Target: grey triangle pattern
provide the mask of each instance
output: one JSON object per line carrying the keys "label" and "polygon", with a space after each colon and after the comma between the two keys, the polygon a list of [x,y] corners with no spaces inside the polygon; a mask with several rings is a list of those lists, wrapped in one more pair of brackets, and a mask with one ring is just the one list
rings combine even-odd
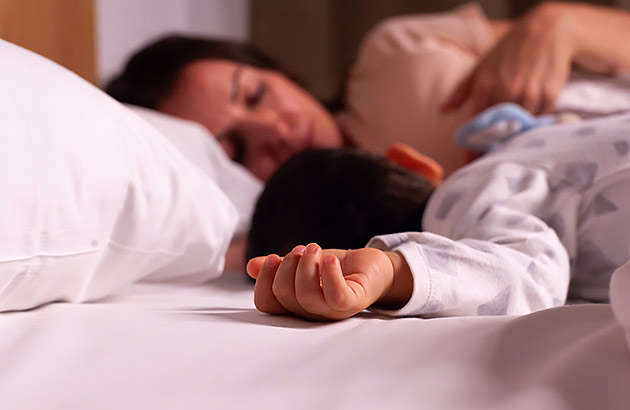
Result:
{"label": "grey triangle pattern", "polygon": [[537,266],[535,262],[531,262],[527,268],[527,271],[530,276],[538,283],[540,283],[540,274]]}
{"label": "grey triangle pattern", "polygon": [[586,126],[578,129],[572,134],[573,136],[583,138],[583,137],[587,137],[593,135],[595,132],[595,127],[591,126]]}
{"label": "grey triangle pattern", "polygon": [[453,260],[452,253],[444,250],[439,249],[423,248],[423,253],[426,258],[426,261],[432,270],[436,270],[442,273],[447,274],[453,276],[457,276],[457,270],[455,269],[455,265],[451,263]]}
{"label": "grey triangle pattern", "polygon": [[459,201],[463,194],[459,191],[454,191],[446,194],[444,198],[440,204],[436,213],[436,218],[439,220],[444,220],[448,215],[455,204]]}
{"label": "grey triangle pattern", "polygon": [[596,216],[601,216],[608,213],[617,211],[618,207],[611,201],[601,194],[596,196],[593,202],[594,210]]}
{"label": "grey triangle pattern", "polygon": [[550,191],[555,194],[567,188],[571,187],[570,183],[564,180],[561,180],[554,184],[550,184]]}
{"label": "grey triangle pattern", "polygon": [[613,143],[613,146],[617,155],[622,156],[627,156],[630,151],[630,144],[626,141],[617,141]]}
{"label": "grey triangle pattern", "polygon": [[530,182],[530,178],[527,176],[523,176],[521,177],[509,177],[506,179],[508,187],[511,193],[514,194],[524,191],[528,186]]}
{"label": "grey triangle pattern", "polygon": [[544,222],[548,225],[548,226],[554,230],[559,238],[562,238],[564,234],[565,230],[565,224],[564,220],[561,215],[555,213]]}
{"label": "grey triangle pattern", "polygon": [[511,290],[509,286],[500,292],[492,299],[488,302],[479,306],[477,310],[478,315],[483,316],[490,316],[503,315],[507,314],[510,296],[511,296]]}
{"label": "grey triangle pattern", "polygon": [[595,162],[578,162],[576,163],[572,163],[566,164],[566,168],[564,174],[565,178],[572,183],[572,185],[579,189],[585,189],[591,185],[595,177],[598,166]]}
{"label": "grey triangle pattern", "polygon": [[489,242],[480,240],[472,239],[465,239],[460,241],[475,250],[488,254],[494,254],[494,247]]}
{"label": "grey triangle pattern", "polygon": [[551,259],[555,259],[556,258],[556,254],[554,250],[546,245],[544,245],[543,253],[549,258]]}
{"label": "grey triangle pattern", "polygon": [[496,206],[504,205],[506,201],[506,199],[496,199],[489,202],[487,208],[480,214],[479,215],[476,220],[479,221],[483,220],[487,215],[494,210]]}
{"label": "grey triangle pattern", "polygon": [[546,142],[544,140],[540,139],[537,139],[530,141],[523,145],[523,148],[541,148],[545,146],[546,144]]}
{"label": "grey triangle pattern", "polygon": [[604,253],[600,247],[592,242],[587,242],[578,249],[578,253],[576,263],[577,270],[594,276],[609,275],[619,266],[609,259]]}
{"label": "grey triangle pattern", "polygon": [[422,313],[435,313],[440,311],[443,310],[443,306],[441,302],[439,300],[435,299],[430,299],[422,308]]}

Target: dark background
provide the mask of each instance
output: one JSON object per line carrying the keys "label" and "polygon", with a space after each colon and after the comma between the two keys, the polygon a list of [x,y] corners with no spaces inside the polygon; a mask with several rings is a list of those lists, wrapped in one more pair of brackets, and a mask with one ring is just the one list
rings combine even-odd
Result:
{"label": "dark background", "polygon": [[[344,70],[351,64],[361,40],[366,33],[375,23],[389,16],[405,14],[438,12],[448,10],[471,1],[445,0],[250,0],[251,8],[251,40],[254,45],[276,59],[291,73],[301,80],[306,88],[321,100],[328,100],[336,96]],[[489,19],[516,18],[533,6],[542,2],[531,0],[478,0]],[[630,0],[600,0],[588,2],[630,9]]]}

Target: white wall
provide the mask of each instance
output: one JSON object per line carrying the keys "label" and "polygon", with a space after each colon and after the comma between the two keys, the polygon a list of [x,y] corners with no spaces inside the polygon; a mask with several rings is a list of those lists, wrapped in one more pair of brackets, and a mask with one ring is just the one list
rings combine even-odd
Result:
{"label": "white wall", "polygon": [[246,41],[249,37],[248,27],[249,9],[247,0],[95,0],[96,5],[97,73],[100,85],[105,82],[121,69],[128,56],[148,42],[166,33],[174,32],[201,35],[216,36]]}

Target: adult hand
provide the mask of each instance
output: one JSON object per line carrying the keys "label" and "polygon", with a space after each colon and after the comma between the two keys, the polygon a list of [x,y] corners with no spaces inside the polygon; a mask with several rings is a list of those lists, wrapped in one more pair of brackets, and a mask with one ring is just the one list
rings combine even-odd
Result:
{"label": "adult hand", "polygon": [[247,273],[256,279],[254,302],[258,310],[274,315],[293,314],[311,320],[338,320],[350,317],[362,311],[381,299],[385,299],[392,289],[394,278],[394,263],[385,252],[372,248],[365,248],[354,250],[322,250],[317,244],[309,244],[308,247],[298,246],[283,258],[276,255],[251,259],[247,266]]}
{"label": "adult hand", "polygon": [[492,105],[502,102],[516,102],[534,114],[538,114],[552,111],[559,93],[568,80],[575,48],[572,29],[571,16],[563,13],[563,4],[548,3],[539,6],[515,23],[512,29],[483,57],[470,75],[456,88],[454,92],[441,108],[444,113],[457,109],[470,100],[474,114]]}

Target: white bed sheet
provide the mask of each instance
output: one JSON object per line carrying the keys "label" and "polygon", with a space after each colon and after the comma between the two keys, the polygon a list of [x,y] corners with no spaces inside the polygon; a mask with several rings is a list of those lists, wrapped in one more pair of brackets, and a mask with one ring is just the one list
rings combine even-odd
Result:
{"label": "white bed sheet", "polygon": [[373,409],[380,408],[403,409],[630,409],[630,355],[620,326],[615,322],[609,305],[564,306],[522,317],[453,318],[424,320],[415,318],[391,319],[368,313],[340,323],[311,323],[288,317],[271,317],[255,311],[252,301],[252,287],[241,275],[229,274],[207,285],[194,287],[152,284],[134,284],[100,303],[84,304],[57,303],[29,311],[0,314],[0,361],[0,408],[7,409],[249,409]]}

